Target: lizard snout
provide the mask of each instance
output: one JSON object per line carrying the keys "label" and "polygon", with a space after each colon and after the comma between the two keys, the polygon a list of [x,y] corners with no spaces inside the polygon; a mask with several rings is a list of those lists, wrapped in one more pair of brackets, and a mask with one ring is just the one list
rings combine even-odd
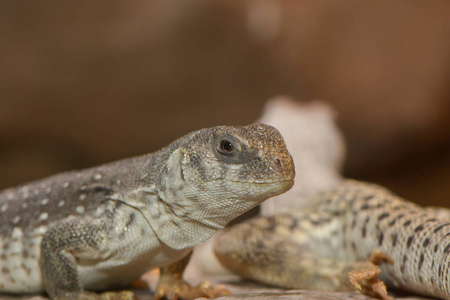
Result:
{"label": "lizard snout", "polygon": [[270,168],[275,171],[279,173],[281,176],[287,180],[291,180],[294,178],[295,174],[294,170],[293,163],[290,157],[288,158],[290,159],[283,159],[277,156],[276,156],[271,160],[270,164]]}

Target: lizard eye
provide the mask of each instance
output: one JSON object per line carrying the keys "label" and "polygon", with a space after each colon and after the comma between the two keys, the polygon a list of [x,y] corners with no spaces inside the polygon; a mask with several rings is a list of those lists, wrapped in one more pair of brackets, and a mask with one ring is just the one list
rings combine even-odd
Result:
{"label": "lizard eye", "polygon": [[220,143],[219,149],[218,149],[221,154],[228,154],[232,153],[235,149],[235,146],[230,142],[226,140],[222,140]]}

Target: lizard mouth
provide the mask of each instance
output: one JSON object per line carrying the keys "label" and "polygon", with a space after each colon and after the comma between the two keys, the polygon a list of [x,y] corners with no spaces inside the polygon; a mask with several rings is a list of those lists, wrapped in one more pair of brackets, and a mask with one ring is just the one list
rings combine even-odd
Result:
{"label": "lizard mouth", "polygon": [[275,179],[271,180],[255,180],[251,181],[251,180],[247,181],[227,180],[229,182],[235,185],[240,185],[243,189],[247,188],[252,190],[254,189],[262,191],[271,191],[277,193],[284,192],[292,188],[294,184],[294,179]]}
{"label": "lizard mouth", "polygon": [[276,179],[270,180],[270,179],[268,180],[258,180],[248,181],[248,183],[263,184],[283,183],[288,182],[294,182],[294,179]]}
{"label": "lizard mouth", "polygon": [[285,183],[292,182],[292,184],[294,183],[294,179],[257,179],[253,180],[248,180],[244,181],[238,180],[227,180],[227,181],[239,183],[256,184],[262,184],[260,185],[266,184]]}

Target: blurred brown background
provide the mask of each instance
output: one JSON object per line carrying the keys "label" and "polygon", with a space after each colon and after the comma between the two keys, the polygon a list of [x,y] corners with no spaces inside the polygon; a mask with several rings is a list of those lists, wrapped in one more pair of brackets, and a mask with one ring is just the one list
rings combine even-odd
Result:
{"label": "blurred brown background", "polygon": [[318,98],[333,104],[348,143],[348,155],[345,171],[346,176],[375,181],[388,186],[401,195],[423,204],[450,206],[450,1],[282,1],[270,0],[196,1],[168,0],[115,2],[105,1],[2,1],[0,9],[0,188],[6,187],[69,169],[86,167],[130,156],[154,151],[189,131],[219,124],[247,124],[257,119],[266,100],[281,93],[306,101]]}

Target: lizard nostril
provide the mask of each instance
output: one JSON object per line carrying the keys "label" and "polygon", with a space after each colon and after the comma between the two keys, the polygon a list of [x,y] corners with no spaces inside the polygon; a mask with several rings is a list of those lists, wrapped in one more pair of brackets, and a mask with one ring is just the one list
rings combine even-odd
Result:
{"label": "lizard nostril", "polygon": [[277,157],[275,157],[273,161],[274,163],[275,168],[279,171],[282,171],[283,168],[281,160]]}

